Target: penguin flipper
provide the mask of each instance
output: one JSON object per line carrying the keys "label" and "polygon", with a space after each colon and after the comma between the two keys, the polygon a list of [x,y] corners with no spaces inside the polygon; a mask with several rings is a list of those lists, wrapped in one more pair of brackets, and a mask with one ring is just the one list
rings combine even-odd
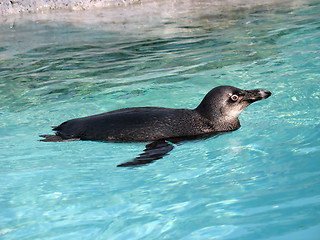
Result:
{"label": "penguin flipper", "polygon": [[173,149],[175,145],[173,142],[166,140],[158,140],[148,144],[147,144],[145,148],[143,153],[142,153],[137,157],[131,161],[127,162],[117,165],[117,167],[142,166],[140,165],[148,164],[154,161],[162,158],[169,153]]}

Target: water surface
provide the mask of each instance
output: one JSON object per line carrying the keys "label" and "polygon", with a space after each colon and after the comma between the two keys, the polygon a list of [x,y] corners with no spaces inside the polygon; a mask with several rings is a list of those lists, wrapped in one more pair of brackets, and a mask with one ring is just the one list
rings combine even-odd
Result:
{"label": "water surface", "polygon": [[[148,15],[140,9],[145,6],[133,6],[123,9],[109,9],[81,12],[58,12],[47,15],[35,14],[6,20],[0,26],[0,239],[227,239],[317,239],[320,234],[319,150],[320,38],[319,1],[305,1],[295,5],[290,3],[218,8],[202,0],[196,4],[179,8],[170,6],[158,13],[155,7]],[[69,119],[132,106],[153,106],[179,108],[195,108],[209,90],[218,85],[233,85],[243,89],[264,88],[274,93],[269,99],[253,104],[240,115],[241,129],[215,138],[186,142],[180,145],[164,158],[149,165],[133,169],[118,168],[115,166],[136,156],[145,148],[143,143],[115,143],[81,142],[47,143],[39,142],[38,134],[50,134],[50,127]]]}

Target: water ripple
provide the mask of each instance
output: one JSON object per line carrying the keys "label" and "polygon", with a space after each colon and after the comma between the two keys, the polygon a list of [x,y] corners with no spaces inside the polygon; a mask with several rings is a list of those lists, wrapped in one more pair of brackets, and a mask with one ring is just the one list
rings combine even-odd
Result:
{"label": "water ripple", "polygon": [[[284,1],[276,4],[243,5],[239,8],[227,6],[222,10],[204,0],[190,6],[185,4],[175,7],[175,2],[159,15],[155,9],[139,17],[138,6],[123,9],[117,18],[108,8],[100,12],[60,13],[49,15],[36,15],[0,24],[0,209],[0,237],[6,239],[70,239],[211,239],[218,238],[235,239],[280,238],[288,236],[292,239],[305,233],[315,234],[320,222],[317,213],[319,198],[319,89],[319,3],[315,1],[304,2],[299,5]],[[145,143],[104,143],[92,142],[44,143],[37,141],[39,134],[51,131],[50,126],[58,124],[65,120],[120,108],[135,106],[158,106],[178,108],[194,108],[212,87],[224,84],[233,85],[248,89],[260,87],[273,91],[272,97],[248,107],[240,116],[241,128],[234,132],[207,139],[180,143],[169,155],[149,165],[133,169],[116,168],[117,164],[133,158],[143,151]]]}

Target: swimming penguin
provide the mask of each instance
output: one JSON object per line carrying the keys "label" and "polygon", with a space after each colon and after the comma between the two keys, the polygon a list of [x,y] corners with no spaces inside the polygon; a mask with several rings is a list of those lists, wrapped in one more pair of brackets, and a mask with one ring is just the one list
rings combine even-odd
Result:
{"label": "swimming penguin", "polygon": [[193,109],[177,109],[154,107],[147,107],[127,108],[76,119],[69,120],[52,129],[57,133],[54,135],[39,135],[45,139],[39,140],[45,142],[72,141],[77,140],[108,141],[131,141],[152,142],[146,146],[143,153],[131,161],[118,165],[119,167],[139,165],[149,163],[161,158],[173,149],[175,144],[184,140],[208,137],[221,133],[237,130],[240,126],[238,117],[241,112],[253,102],[268,98],[272,93],[264,89],[244,90],[230,86],[220,86],[211,90],[204,98],[197,108]]}

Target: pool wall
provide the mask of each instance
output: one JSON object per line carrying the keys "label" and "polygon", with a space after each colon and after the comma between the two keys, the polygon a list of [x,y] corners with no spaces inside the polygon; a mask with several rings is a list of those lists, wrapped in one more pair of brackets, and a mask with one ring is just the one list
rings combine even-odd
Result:
{"label": "pool wall", "polygon": [[97,8],[115,6],[131,4],[140,2],[140,0],[4,0],[0,2],[0,14],[5,15],[10,14],[14,14],[26,12],[36,12],[57,9],[83,10],[93,8]]}
{"label": "pool wall", "polygon": [[[155,3],[158,5],[167,4],[171,5],[172,4],[184,5],[195,4],[195,6],[209,0],[199,0],[195,1],[189,0],[173,0],[175,1],[161,0],[157,1],[153,0],[2,0],[0,3],[0,15],[6,15],[23,13],[32,12],[44,12],[57,9],[80,10],[109,7],[120,6],[125,6],[134,4]],[[218,8],[238,5],[242,5],[247,7],[253,5],[255,6],[261,4],[274,4],[279,3],[288,2],[288,0],[283,1],[279,0],[214,0],[213,1],[209,1],[211,5],[213,2]],[[302,0],[295,0],[293,1],[289,1],[293,4],[299,3]]]}

